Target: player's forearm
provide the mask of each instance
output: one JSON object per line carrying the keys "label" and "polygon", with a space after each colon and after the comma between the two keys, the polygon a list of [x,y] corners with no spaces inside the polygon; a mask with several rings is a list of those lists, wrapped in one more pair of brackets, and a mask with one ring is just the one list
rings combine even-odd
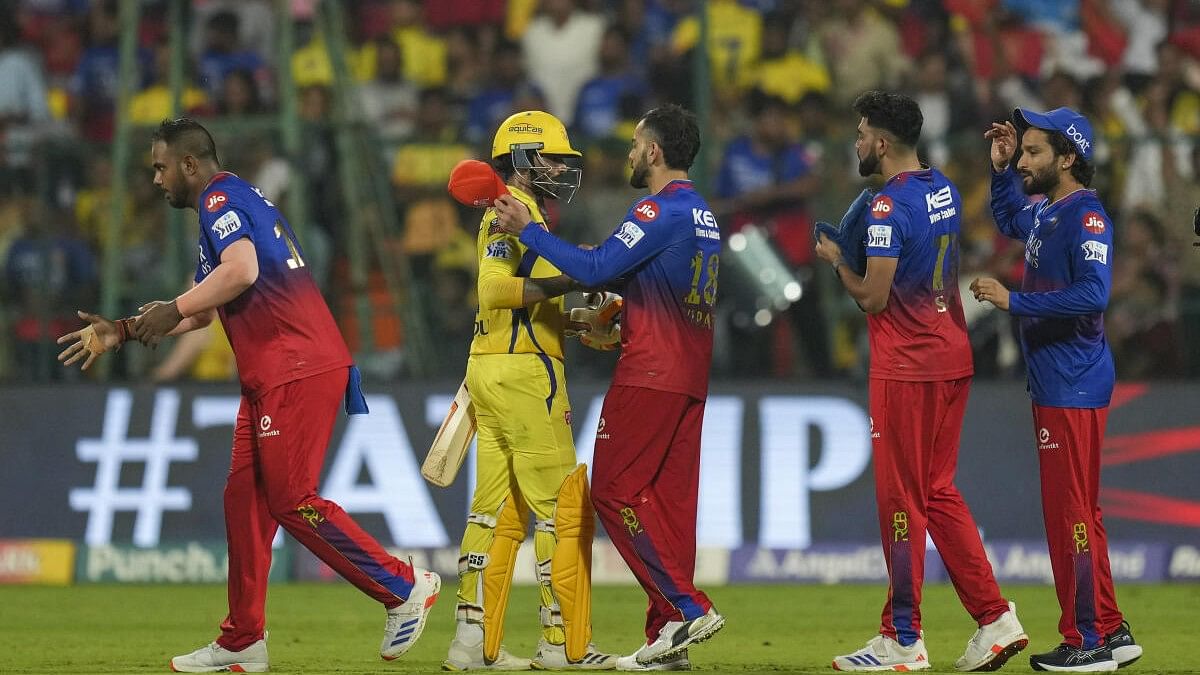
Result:
{"label": "player's forearm", "polygon": [[856,274],[844,261],[834,266],[836,274],[848,293],[855,301],[863,312],[870,314],[878,314],[886,308],[888,299],[888,293],[881,296],[867,282],[866,277]]}
{"label": "player's forearm", "polygon": [[524,280],[523,293],[523,304],[526,306],[563,295],[574,290],[581,290],[582,286],[565,274],[554,277],[534,278],[528,278]]}
{"label": "player's forearm", "polygon": [[[563,240],[535,225],[530,224],[521,232],[521,242],[551,262],[568,277],[577,281],[584,287],[591,288],[598,287],[620,276],[626,270],[617,250],[612,246],[606,246],[609,240],[594,248],[581,248]],[[628,252],[630,248],[622,244],[616,245]]]}
{"label": "player's forearm", "polygon": [[216,316],[216,309],[211,309],[184,318],[174,329],[167,333],[168,336],[177,336],[209,326]]}
{"label": "player's forearm", "polygon": [[1052,291],[1036,292],[1012,292],[1009,298],[1009,310],[1012,315],[1037,318],[1063,318],[1080,316],[1102,312],[1107,308],[1109,292],[1107,287],[1100,278],[1084,278],[1064,288]]}
{"label": "player's forearm", "polygon": [[220,307],[235,299],[248,289],[257,279],[258,269],[244,264],[236,263],[227,263],[223,261],[201,282],[185,293],[176,298],[177,309],[185,318]]}
{"label": "player's forearm", "polygon": [[990,205],[993,219],[1001,233],[1011,238],[1024,240],[1032,226],[1032,211],[1025,209],[1027,203],[1017,186],[1017,176],[1010,166],[1001,172],[992,171],[991,182],[991,200]]}

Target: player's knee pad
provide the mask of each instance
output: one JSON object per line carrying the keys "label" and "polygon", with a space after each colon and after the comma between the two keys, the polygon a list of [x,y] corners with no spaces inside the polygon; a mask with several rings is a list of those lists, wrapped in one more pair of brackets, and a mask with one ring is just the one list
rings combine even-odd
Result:
{"label": "player's knee pad", "polygon": [[504,621],[517,553],[525,537],[528,510],[520,494],[510,494],[503,504],[495,520],[495,535],[488,553],[488,564],[483,571],[484,655],[490,660],[495,660],[498,656],[503,633]]}
{"label": "player's knee pad", "polygon": [[584,657],[591,638],[590,612],[591,596],[591,548],[594,535],[594,514],[589,494],[586,464],[579,464],[564,480],[558,494],[554,520],[554,526],[557,542],[551,562],[550,577],[554,594],[560,606],[566,641],[566,653],[569,660],[576,661]]}

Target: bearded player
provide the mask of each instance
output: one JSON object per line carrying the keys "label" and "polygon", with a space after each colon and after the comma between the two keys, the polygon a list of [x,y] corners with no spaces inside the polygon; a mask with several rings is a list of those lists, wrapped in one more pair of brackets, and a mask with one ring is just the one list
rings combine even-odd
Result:
{"label": "bearded player", "polygon": [[264,631],[266,591],[274,537],[279,526],[352,584],[385,607],[388,616],[379,655],[389,661],[407,652],[419,637],[441,586],[438,575],[391,556],[337,505],[317,494],[317,483],[340,404],[345,400],[348,412],[366,412],[356,367],[329,311],[306,267],[304,254],[284,216],[255,187],[220,166],[212,138],[204,127],[188,118],[164,121],[153,136],[152,153],[154,180],[172,207],[196,209],[200,219],[199,258],[194,287],[172,301],[146,304],[140,317],[115,321],[79,312],[90,326],[59,338],[59,343],[71,343],[59,357],[67,366],[86,356],[85,369],[100,354],[132,338],[149,345],[167,336],[204,328],[219,314],[235,354],[242,390],[224,499],[228,552],[228,613],[214,642],[170,661],[176,672],[267,672],[269,664]]}
{"label": "bearded player", "polygon": [[502,229],[584,286],[617,285],[624,297],[620,358],[604,403],[594,454],[593,504],[611,539],[649,597],[644,643],[634,654],[617,659],[618,670],[641,670],[687,667],[687,647],[713,636],[726,622],[694,582],[701,428],[710,372],[721,233],[706,202],[696,191],[687,174],[700,147],[699,129],[693,114],[673,104],[647,112],[637,126],[629,155],[633,187],[650,189],[651,195],[634,203],[621,226],[596,249],[577,248],[544,230],[523,200],[501,196],[496,207]]}
{"label": "bearded player", "polygon": [[970,511],[954,483],[961,430],[974,366],[958,287],[958,242],[962,205],[957,189],[939,170],[922,166],[915,151],[924,119],[916,101],[904,95],[873,91],[860,95],[852,105],[860,117],[855,148],[862,177],[881,174],[887,179],[866,213],[866,273],[862,276],[848,267],[839,246],[823,234],[818,240],[816,253],[831,265],[842,284],[867,315],[871,355],[869,396],[878,515],[883,549],[890,581],[879,632],[861,650],[834,658],[833,668],[847,671],[914,670],[930,668],[921,622],[921,599],[927,531],[935,542],[960,600],[979,627],[955,665],[958,670],[995,670],[1029,643],[1012,605],[1002,598]]}
{"label": "bearded player", "polygon": [[[1132,663],[1143,654],[1116,604],[1104,525],[1099,506],[1100,454],[1115,377],[1113,358],[1105,337],[1103,317],[1112,285],[1113,227],[1095,191],[1087,189],[1095,172],[1092,129],[1087,119],[1073,109],[1061,108],[1042,113],[1017,108],[1012,122],[994,123],[985,136],[991,140],[993,218],[1003,234],[1025,242],[1025,267],[1021,292],[1010,292],[995,278],[976,279],[971,286],[977,300],[987,301],[1019,318],[1022,350],[1025,357],[1037,439],[1044,520],[1054,580],[1061,611],[1059,629],[1064,641],[1055,649],[1029,658],[1034,670],[1081,672],[1114,670]],[[1013,168],[1019,138],[1021,157]],[[1045,195],[1031,204],[1026,195]]]}

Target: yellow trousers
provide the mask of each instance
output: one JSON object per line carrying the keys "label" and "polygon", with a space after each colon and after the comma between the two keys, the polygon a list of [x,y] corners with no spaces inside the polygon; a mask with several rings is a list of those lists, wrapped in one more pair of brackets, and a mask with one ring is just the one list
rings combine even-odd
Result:
{"label": "yellow trousers", "polygon": [[560,486],[576,464],[569,405],[562,361],[538,354],[471,355],[468,362],[466,380],[475,408],[478,429],[476,463],[477,482],[460,551],[457,618],[482,623],[483,615],[482,569],[488,564],[488,553],[496,534],[496,521],[507,499],[515,498],[525,524],[531,510],[535,520],[535,549],[541,593],[541,620],[544,638],[555,645],[564,643],[561,614],[550,585],[550,566],[557,543],[553,520]]}

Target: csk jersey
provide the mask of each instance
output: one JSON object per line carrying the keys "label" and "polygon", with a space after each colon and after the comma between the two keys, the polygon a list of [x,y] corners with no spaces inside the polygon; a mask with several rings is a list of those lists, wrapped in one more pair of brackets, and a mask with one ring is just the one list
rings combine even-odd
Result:
{"label": "csk jersey", "polygon": [[1006,236],[1025,241],[1025,268],[1021,291],[1010,293],[1010,314],[1019,318],[1022,347],[1028,370],[1028,387],[1033,401],[1045,407],[1098,408],[1108,406],[1115,381],[1114,363],[1104,332],[1103,312],[1107,306],[1111,287],[1113,242],[1113,226],[1094,190],[1079,189],[1052,203],[1046,198],[1031,204],[1021,190],[1019,175],[1010,167],[1001,173],[993,173],[991,185],[991,208],[996,225]]}
{"label": "csk jersey", "polygon": [[520,240],[586,286],[614,285],[624,296],[621,324],[621,352],[611,384],[648,388],[687,395],[701,400],[707,397],[713,342],[713,314],[717,293],[721,240],[718,225],[706,201],[696,192],[691,181],[677,179],[658,192],[632,204],[622,224],[599,247],[589,250],[578,248],[537,227],[529,226],[522,231]]}
{"label": "csk jersey", "polygon": [[[516,309],[478,309],[470,355],[515,353],[526,354],[542,354],[562,360],[562,332],[565,327],[564,302],[561,296]],[[494,209],[488,209],[483,216],[477,240],[480,285],[486,283],[490,274],[511,277],[540,278],[560,276],[561,272],[551,263],[526,247],[518,238],[500,231],[497,225],[498,219]],[[510,193],[525,204],[538,224],[545,225],[545,219],[534,197],[516,188],[509,186]]]}
{"label": "csk jersey", "polygon": [[865,248],[867,257],[883,256],[899,258],[886,308],[881,313],[867,316],[870,348],[870,377],[906,381],[940,381],[957,379],[973,375],[973,364],[958,284],[959,243],[962,203],[956,187],[937,169],[899,173],[890,179],[872,201],[868,215]]}
{"label": "csk jersey", "polygon": [[256,188],[232,173],[220,172],[201,193],[198,206],[200,230],[198,267],[194,280],[200,285],[219,264],[222,252],[238,239],[249,238],[255,248],[259,269],[259,276],[249,289],[217,310],[235,356],[243,393],[252,398],[284,383],[351,365],[350,354],[328,308],[307,269],[303,253],[289,224],[275,206]]}

